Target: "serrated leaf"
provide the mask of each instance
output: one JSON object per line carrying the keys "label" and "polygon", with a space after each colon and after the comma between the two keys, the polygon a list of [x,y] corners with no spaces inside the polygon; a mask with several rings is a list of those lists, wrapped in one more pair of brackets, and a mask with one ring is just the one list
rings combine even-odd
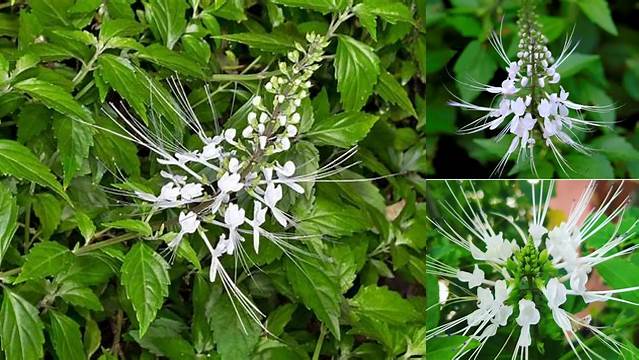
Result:
{"label": "serrated leaf", "polygon": [[106,43],[110,39],[114,37],[125,37],[134,36],[138,34],[144,30],[144,26],[141,24],[139,22],[127,19],[107,19],[101,24],[99,36],[101,42]]}
{"label": "serrated leaf", "polygon": [[285,52],[293,48],[295,43],[291,38],[278,34],[254,33],[235,33],[237,34],[232,34],[216,36],[213,38],[217,38],[229,41],[238,42],[253,48],[265,51],[278,52]]}
{"label": "serrated leaf", "polygon": [[333,201],[323,196],[319,196],[316,200],[315,204],[304,217],[304,222],[298,224],[298,230],[307,234],[318,235],[320,234],[337,237],[351,235],[356,232],[366,230],[370,225],[370,221],[365,213],[352,206],[346,204]]}
{"label": "serrated leaf", "polygon": [[100,301],[100,300],[91,289],[73,281],[65,281],[58,290],[57,294],[70,304],[91,310],[98,311],[104,310]]}
{"label": "serrated leaf", "polygon": [[128,219],[123,219],[112,222],[102,224],[103,226],[108,227],[127,230],[130,231],[135,232],[144,236],[149,236],[152,234],[152,230],[149,224],[145,222],[140,220]]}
{"label": "serrated leaf", "polygon": [[377,82],[379,73],[379,59],[371,47],[348,36],[342,35],[338,35],[338,44],[334,62],[335,68],[335,76],[338,82],[338,88],[344,108],[349,111],[358,111],[366,104],[367,100],[372,93],[374,87]]}
{"label": "serrated leaf", "polygon": [[611,135],[605,135],[592,141],[591,146],[606,154],[610,160],[617,161],[639,161],[639,151],[629,142],[624,138],[620,136],[609,134]]}
{"label": "serrated leaf", "polygon": [[317,119],[306,136],[316,144],[325,145],[330,145],[345,148],[351,147],[366,136],[375,123],[379,119],[377,116],[360,112],[351,111],[338,114],[325,118]]}
{"label": "serrated leaf", "polygon": [[182,337],[181,333],[185,326],[181,321],[165,318],[157,318],[153,323],[146,334],[142,337],[139,336],[139,332],[134,330],[130,332],[131,336],[144,348],[157,355],[165,357],[171,360],[197,359],[191,344]]}
{"label": "serrated leaf", "polygon": [[200,78],[205,78],[204,72],[199,64],[195,62],[183,55],[158,44],[153,44],[139,50],[138,56],[143,59],[147,60],[161,66],[165,67],[178,73],[184,74]]}
{"label": "serrated leaf", "polygon": [[[138,148],[130,141],[106,131],[102,131],[99,136],[94,137],[95,144],[93,149],[98,158],[112,171],[116,171],[121,168],[127,175],[140,175],[140,160],[137,155]],[[96,122],[100,126],[111,131],[118,132],[119,128],[112,121],[99,117]]]}
{"label": "serrated leaf", "polygon": [[75,222],[82,235],[85,240],[85,244],[89,242],[95,234],[96,228],[91,219],[88,215],[83,212],[76,210],[74,217]]}
{"label": "serrated leaf", "polygon": [[338,280],[329,276],[330,272],[324,266],[324,265],[315,259],[296,263],[288,259],[285,262],[286,276],[294,292],[302,301],[306,307],[313,311],[317,318],[323,322],[334,336],[339,340],[341,336],[339,321],[341,310],[340,306],[341,302],[341,294]]}
{"label": "serrated leaf", "polygon": [[378,16],[385,21],[394,24],[398,22],[405,22],[412,23],[413,21],[411,10],[401,2],[389,0],[365,0],[360,4],[359,4],[354,8],[354,12],[359,16],[365,14],[364,16],[374,16],[372,17]]}
{"label": "serrated leaf", "polygon": [[0,183],[0,266],[4,256],[11,243],[13,237],[17,228],[17,221],[18,209],[16,200],[9,190],[4,184]]}
{"label": "serrated leaf", "polygon": [[48,240],[60,223],[62,214],[62,207],[59,201],[50,193],[41,193],[34,196],[33,209],[40,222],[41,237],[45,240]]}
{"label": "serrated leaf", "polygon": [[378,83],[375,91],[385,100],[400,107],[414,117],[418,117],[412,103],[406,91],[396,79],[388,71],[384,70],[380,74]]}
{"label": "serrated leaf", "polygon": [[325,14],[329,12],[334,11],[344,10],[346,2],[342,0],[273,0],[273,3],[287,6],[313,10],[321,12]]}
{"label": "serrated leaf", "polygon": [[62,116],[55,116],[53,124],[54,133],[57,140],[57,144],[63,166],[64,174],[64,186],[67,187],[81,166],[84,160],[88,158],[90,148],[93,144],[93,130],[90,126]]}
{"label": "serrated leaf", "polygon": [[37,79],[34,78],[22,81],[13,86],[18,90],[24,92],[42,102],[48,107],[53,109],[64,115],[66,115],[77,121],[88,123],[93,123],[91,113],[71,96],[68,91],[57,85]]}
{"label": "serrated leaf", "polygon": [[22,271],[16,280],[17,283],[32,279],[41,279],[47,276],[55,275],[67,269],[73,260],[73,255],[69,249],[58,243],[49,241],[45,241],[35,245],[25,257],[25,262],[22,267]]}
{"label": "serrated leaf", "polygon": [[40,359],[44,357],[43,347],[44,341],[44,336],[43,332],[44,326],[39,317],[38,310],[30,303],[4,286],[2,307],[0,310],[0,340],[6,359],[19,360],[29,360]]}
{"label": "serrated leaf", "polygon": [[22,179],[34,182],[42,186],[48,187],[53,190],[64,199],[70,202],[69,198],[61,186],[48,168],[38,160],[28,148],[12,140],[0,140],[0,172],[6,174]]}
{"label": "serrated leaf", "polygon": [[409,322],[420,322],[423,317],[408,300],[402,298],[400,294],[385,287],[371,286],[361,287],[358,292],[349,302],[355,314],[372,318],[391,324],[400,325]]}
{"label": "serrated leaf", "polygon": [[219,286],[214,288],[212,294],[213,302],[210,317],[214,340],[217,346],[216,350],[220,354],[222,359],[245,359],[249,358],[258,342],[260,333],[260,329],[257,323],[246,314],[241,308],[236,312],[227,292],[223,291]]}
{"label": "serrated leaf", "polygon": [[187,5],[186,1],[178,0],[151,0],[144,3],[145,11],[145,17],[155,37],[161,40],[165,46],[171,50],[184,32],[186,27],[186,22],[185,13]]}
{"label": "serrated leaf", "polygon": [[82,341],[82,337],[79,326],[74,320],[63,314],[54,310],[49,311],[50,325],[50,336],[55,352],[59,359],[80,360],[86,359],[86,357]]}
{"label": "serrated leaf", "polygon": [[131,302],[135,311],[140,328],[140,336],[143,337],[156,316],[157,312],[163,304],[164,299],[168,294],[168,286],[170,281],[167,269],[168,265],[165,260],[152,249],[139,241],[127,254],[122,265],[121,272],[121,283],[125,288],[127,297]]}

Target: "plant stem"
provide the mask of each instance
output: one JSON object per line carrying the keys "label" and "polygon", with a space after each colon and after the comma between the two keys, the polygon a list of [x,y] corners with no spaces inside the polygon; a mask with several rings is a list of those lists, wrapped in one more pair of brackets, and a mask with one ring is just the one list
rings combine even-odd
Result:
{"label": "plant stem", "polygon": [[321,324],[320,330],[320,334],[316,344],[312,358],[312,360],[318,360],[320,355],[324,340],[326,333],[326,329],[324,325],[325,324]]}

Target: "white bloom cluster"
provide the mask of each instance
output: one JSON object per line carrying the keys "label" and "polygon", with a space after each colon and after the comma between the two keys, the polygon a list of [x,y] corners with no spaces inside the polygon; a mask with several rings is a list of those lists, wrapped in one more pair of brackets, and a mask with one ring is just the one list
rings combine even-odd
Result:
{"label": "white bloom cluster", "polygon": [[[177,139],[160,135],[128,114],[113,108],[119,118],[114,120],[127,135],[120,135],[149,149],[156,155],[158,163],[168,168],[160,173],[165,181],[158,195],[136,189],[131,195],[152,204],[153,211],[172,208],[180,210],[178,222],[179,230],[168,246],[175,253],[186,234],[198,233],[211,253],[210,280],[214,281],[219,274],[224,286],[234,294],[251,314],[259,312],[240,291],[222,267],[220,260],[223,255],[236,256],[243,262],[244,251],[241,244],[251,235],[255,253],[259,252],[261,238],[267,238],[288,254],[293,247],[285,242],[294,238],[290,235],[270,232],[264,229],[268,213],[283,228],[294,225],[294,219],[279,207],[286,187],[299,194],[305,193],[302,183],[311,183],[339,172],[342,165],[354,154],[354,150],[340,156],[329,164],[306,174],[299,174],[300,165],[290,160],[280,163],[275,157],[291,149],[291,143],[297,135],[302,116],[299,110],[303,99],[309,97],[310,79],[324,58],[324,50],[329,43],[327,37],[311,33],[306,36],[308,43],[306,48],[299,44],[287,55],[291,63],[280,62],[278,75],[272,77],[264,87],[265,92],[250,99],[252,108],[247,117],[247,125],[240,133],[234,128],[228,128],[212,136],[207,133],[191,108],[181,87],[175,82],[171,85],[182,108],[173,109],[202,143],[199,149],[188,149]],[[216,242],[209,239],[202,224],[209,224],[225,229]]]}
{"label": "white bloom cluster", "polygon": [[[514,320],[520,329],[512,358],[528,359],[530,346],[532,342],[531,327],[541,322],[540,310],[551,314],[555,324],[561,329],[571,348],[578,355],[579,351],[600,358],[578,335],[577,330],[586,328],[611,350],[620,354],[625,346],[591,324],[589,316],[580,318],[561,308],[569,296],[579,297],[585,305],[592,302],[616,301],[639,306],[635,303],[613,296],[623,292],[639,291],[639,287],[633,287],[600,291],[588,290],[586,285],[594,268],[608,260],[634,252],[639,246],[630,244],[638,219],[625,233],[619,233],[619,225],[607,241],[599,248],[585,255],[582,249],[584,242],[596,235],[614,219],[621,221],[627,200],[618,205],[622,191],[621,186],[609,191],[599,207],[592,209],[590,205],[595,192],[596,182],[591,182],[571,211],[566,221],[551,229],[544,227],[554,183],[549,184],[544,193],[544,184],[536,191],[537,184],[532,183],[532,219],[526,232],[510,217],[498,214],[499,218],[508,221],[514,228],[513,233],[518,234],[519,240],[505,241],[501,232],[496,236],[491,221],[478,202],[473,206],[465,194],[465,199],[460,199],[451,191],[454,201],[461,209],[446,202],[442,205],[470,233],[469,237],[463,235],[447,222],[439,223],[431,220],[440,233],[449,240],[468,251],[477,262],[472,273],[460,270],[431,257],[427,257],[427,273],[467,284],[468,289],[477,288],[475,297],[451,299],[451,303],[477,300],[477,309],[469,314],[428,331],[427,339],[446,334],[459,334],[470,338],[460,348],[454,358],[459,359],[470,353],[469,358],[476,358],[488,339],[496,334],[500,327],[508,326],[510,316],[517,310],[518,315]],[[486,252],[479,250],[472,242],[481,242],[485,244]],[[472,338],[481,344],[475,348],[468,346]],[[491,270],[488,277],[483,270]]]}
{"label": "white bloom cluster", "polygon": [[517,151],[517,161],[523,155],[529,158],[533,171],[536,171],[534,163],[534,149],[537,142],[543,142],[552,152],[562,170],[570,168],[557,146],[556,142],[563,143],[583,153],[588,153],[589,149],[580,143],[575,136],[577,131],[584,131],[594,126],[603,126],[604,122],[583,119],[582,111],[600,112],[609,111],[609,106],[598,107],[579,104],[568,100],[569,93],[560,85],[561,76],[558,69],[574,51],[578,44],[572,44],[572,35],[567,37],[561,54],[555,59],[547,46],[548,39],[541,32],[534,6],[534,1],[524,1],[519,16],[519,41],[516,61],[510,60],[503,46],[501,35],[493,33],[489,40],[506,66],[507,78],[498,86],[474,84],[468,86],[496,95],[495,106],[478,106],[462,100],[448,102],[451,106],[487,113],[459,129],[460,135],[501,128],[495,140],[500,141],[509,134],[513,136],[508,149],[493,173],[501,174],[511,155]]}

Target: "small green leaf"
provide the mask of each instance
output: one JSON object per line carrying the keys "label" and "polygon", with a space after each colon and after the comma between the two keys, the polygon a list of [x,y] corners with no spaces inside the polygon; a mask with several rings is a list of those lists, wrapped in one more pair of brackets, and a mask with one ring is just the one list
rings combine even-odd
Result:
{"label": "small green leaf", "polygon": [[41,279],[47,276],[55,275],[67,269],[73,260],[73,255],[70,250],[56,242],[46,241],[35,245],[25,257],[25,262],[22,267],[22,271],[16,280],[17,283],[32,279]]}
{"label": "small green leaf", "polygon": [[[618,258],[614,258],[605,261],[597,266],[597,271],[604,279],[607,285],[614,289],[618,289],[629,288],[639,286],[639,282],[636,277],[628,276],[630,274],[639,274],[639,265],[625,259]],[[639,303],[639,293],[636,291],[631,291],[618,294],[622,299],[633,302]]]}
{"label": "small green leaf", "polygon": [[59,201],[50,193],[41,193],[34,196],[33,209],[40,222],[41,237],[47,241],[57,228],[61,220],[62,212],[62,207]]}
{"label": "small green leaf", "polygon": [[127,37],[134,36],[138,34],[144,30],[144,26],[136,21],[131,20],[127,19],[107,19],[101,24],[99,36],[101,42],[106,43],[110,39],[114,37]]}
{"label": "small green leaf", "polygon": [[83,212],[76,210],[74,215],[74,219],[80,232],[85,240],[85,243],[88,243],[93,237],[95,233],[96,228],[91,219],[88,215]]}
{"label": "small green leaf", "polygon": [[294,48],[294,41],[290,38],[280,34],[252,33],[235,33],[237,34],[232,34],[216,36],[213,38],[217,38],[229,41],[237,42],[263,51],[274,52],[285,52],[293,48]]}
{"label": "small green leaf", "polygon": [[80,360],[86,359],[86,355],[83,348],[82,337],[79,326],[74,320],[63,314],[54,310],[49,311],[50,323],[50,335],[53,346],[59,359]]}
{"label": "small green leaf", "polygon": [[380,75],[378,83],[375,91],[385,100],[400,107],[414,117],[418,117],[412,103],[410,100],[406,91],[396,79],[387,70],[383,70]]}
{"label": "small green leaf", "polygon": [[338,88],[344,108],[349,111],[359,111],[366,103],[368,98],[371,94],[376,83],[380,72],[379,65],[379,59],[371,47],[348,36],[342,35],[338,35],[338,44],[334,62],[335,68],[335,75],[338,82]]}
{"label": "small green leaf", "polygon": [[377,116],[360,112],[350,111],[345,112],[329,117],[315,120],[311,130],[305,134],[314,142],[321,145],[329,145],[347,148],[354,145],[359,141],[364,138],[379,118]]}
{"label": "small green leaf", "polygon": [[7,187],[4,184],[0,183],[0,265],[2,262],[3,258],[11,243],[13,237],[17,228],[17,221],[18,209],[15,197],[11,193]]}
{"label": "small green leaf", "polygon": [[45,340],[43,332],[44,326],[39,317],[38,310],[30,303],[4,286],[2,307],[0,311],[0,342],[6,359],[19,360],[31,360],[44,358],[43,345]]}
{"label": "small green leaf", "polygon": [[608,155],[608,159],[615,161],[639,161],[639,151],[629,142],[623,137],[611,134],[607,134],[592,141],[591,146]]}
{"label": "small green leaf", "polygon": [[313,10],[323,13],[333,12],[337,11],[344,10],[347,1],[337,0],[273,0],[273,3],[287,6],[291,7],[295,7]]}
{"label": "small green leaf", "polygon": [[130,231],[135,232],[144,236],[149,236],[152,234],[152,230],[149,224],[145,222],[140,220],[128,219],[122,219],[124,220],[119,220],[112,222],[101,224],[105,227],[113,228],[122,229]]}
{"label": "small green leaf", "polygon": [[70,304],[91,310],[98,311],[104,310],[100,301],[100,300],[91,289],[73,281],[65,281],[58,290],[57,294]]}
{"label": "small green leaf", "polygon": [[168,294],[168,286],[170,281],[167,269],[168,265],[165,260],[152,249],[143,243],[138,241],[127,254],[122,265],[121,272],[121,283],[125,288],[127,297],[131,302],[136,314],[140,329],[140,336],[144,336],[150,325],[156,317],[157,312],[163,304],[164,299]]}
{"label": "small green leaf", "polygon": [[64,174],[64,186],[67,187],[81,166],[84,160],[88,158],[90,148],[93,144],[93,129],[87,125],[62,116],[55,116],[53,124],[54,133],[57,140],[58,148],[63,166]]}

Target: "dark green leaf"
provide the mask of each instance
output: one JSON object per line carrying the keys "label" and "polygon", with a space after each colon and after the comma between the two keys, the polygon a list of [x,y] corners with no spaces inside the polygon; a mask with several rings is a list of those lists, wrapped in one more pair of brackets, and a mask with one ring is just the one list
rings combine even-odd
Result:
{"label": "dark green leaf", "polygon": [[315,121],[310,131],[305,134],[315,142],[322,145],[329,145],[347,148],[352,146],[365,137],[379,117],[361,112],[351,111],[345,112]]}
{"label": "dark green leaf", "polygon": [[44,326],[39,317],[38,311],[34,306],[14,292],[4,286],[2,307],[0,311],[0,323],[1,329],[0,336],[2,348],[7,359],[24,360],[29,360],[40,359],[44,357],[43,347],[44,341],[44,336],[43,332]]}
{"label": "dark green leaf", "polygon": [[142,338],[153,321],[159,308],[162,306],[164,299],[168,294],[168,286],[170,281],[167,269],[168,265],[165,260],[152,249],[141,242],[137,242],[127,254],[122,265],[121,271],[122,275],[121,280],[122,284],[125,288],[127,296],[133,305],[140,328],[140,334]]}
{"label": "dark green leaf", "polygon": [[335,76],[338,82],[338,90],[340,93],[343,106],[346,110],[359,111],[366,103],[368,98],[371,94],[376,83],[380,72],[379,65],[379,59],[371,47],[348,36],[339,35],[337,49],[334,62],[335,66]]}
{"label": "dark green leaf", "polygon": [[55,275],[67,269],[73,260],[73,254],[65,247],[56,242],[46,241],[37,244],[32,248],[25,258],[25,262],[22,267],[22,271],[16,280],[16,283],[32,279],[41,279],[47,276]]}
{"label": "dark green leaf", "polygon": [[86,359],[86,357],[82,341],[82,337],[79,326],[74,320],[65,315],[54,310],[49,312],[50,322],[50,334],[53,346],[59,359],[79,360]]}
{"label": "dark green leaf", "polygon": [[7,187],[0,183],[0,263],[1,265],[5,254],[10,245],[18,225],[17,223],[18,209],[15,197],[11,193]]}

